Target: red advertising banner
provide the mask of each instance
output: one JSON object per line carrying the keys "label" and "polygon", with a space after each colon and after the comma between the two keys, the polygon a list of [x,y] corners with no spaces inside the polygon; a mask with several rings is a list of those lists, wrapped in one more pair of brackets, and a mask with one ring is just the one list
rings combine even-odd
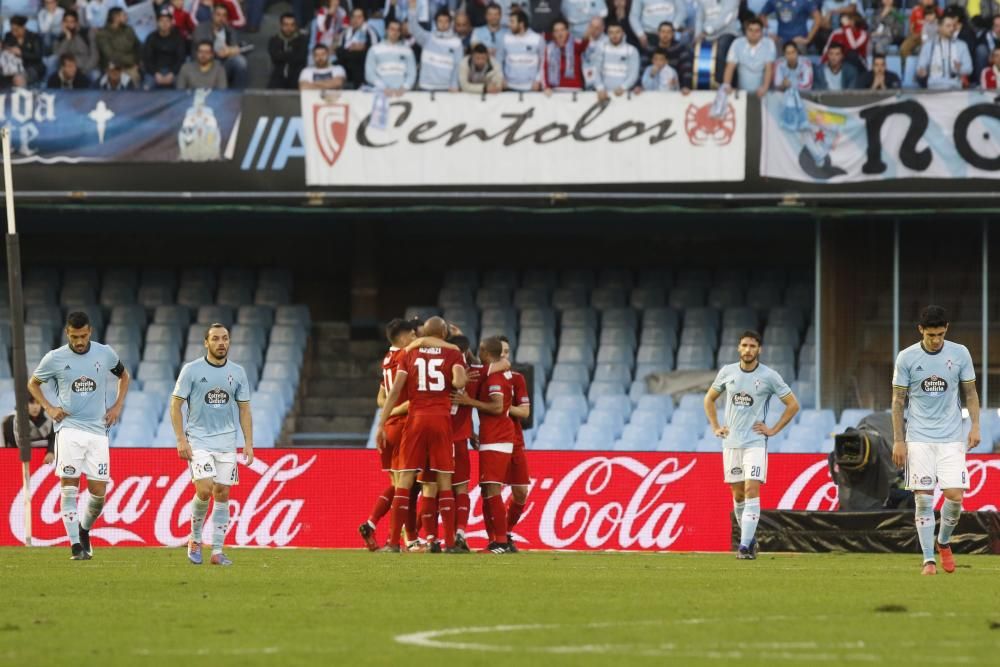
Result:
{"label": "red advertising banner", "polygon": [[[520,545],[532,549],[724,551],[729,549],[731,498],[722,480],[721,453],[680,453],[528,451],[533,486],[522,518],[515,530]],[[345,548],[361,547],[356,527],[366,519],[378,493],[389,485],[373,450],[260,449],[253,466],[241,469],[240,483],[231,493],[233,517],[227,543],[243,546],[279,546]],[[103,514],[91,534],[95,545],[178,546],[187,542],[192,492],[188,469],[172,449],[121,449],[112,450],[112,482]],[[764,509],[836,510],[837,490],[830,479],[825,456],[812,454],[772,454],[769,458],[769,478],[762,495]],[[51,465],[42,465],[43,452],[38,451],[32,465],[33,545],[67,545],[61,520],[59,486]],[[22,476],[16,450],[0,450],[0,502],[0,546],[24,543]],[[966,511],[996,510],[1000,494],[1000,456],[973,456],[968,462],[971,486],[965,501]],[[472,489],[471,538],[484,537],[478,490]],[[386,525],[380,525],[378,537],[384,539]],[[81,492],[80,507],[85,507],[87,494]]]}

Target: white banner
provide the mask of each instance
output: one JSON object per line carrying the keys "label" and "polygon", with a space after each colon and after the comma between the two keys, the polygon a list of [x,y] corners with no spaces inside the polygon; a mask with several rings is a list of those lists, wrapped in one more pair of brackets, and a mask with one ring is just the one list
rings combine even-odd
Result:
{"label": "white banner", "polygon": [[1000,107],[995,102],[995,96],[976,92],[957,92],[944,94],[904,95],[885,99],[873,104],[854,107],[826,106],[776,93],[769,94],[763,106],[760,176],[816,183],[840,183],[903,178],[1000,178]]}
{"label": "white banner", "polygon": [[546,185],[743,181],[745,174],[746,98],[731,98],[723,118],[712,118],[710,112],[715,93],[651,93],[599,103],[595,93],[545,95],[512,93],[486,96],[457,93],[432,95],[415,91],[390,100],[388,112],[383,131],[371,117],[376,97],[372,93],[352,92],[323,96],[320,91],[304,91],[301,98],[306,157],[306,183],[310,186]]}

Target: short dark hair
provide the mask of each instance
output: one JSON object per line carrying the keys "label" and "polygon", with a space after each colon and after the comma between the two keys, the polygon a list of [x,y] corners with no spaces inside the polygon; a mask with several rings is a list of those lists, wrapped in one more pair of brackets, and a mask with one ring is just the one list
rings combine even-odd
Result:
{"label": "short dark hair", "polygon": [[281,15],[279,20],[283,22],[286,19],[291,19],[296,20],[296,17],[294,13],[288,12],[286,12]]}
{"label": "short dark hair", "polygon": [[468,337],[464,335],[455,335],[448,338],[447,342],[457,346],[463,354],[469,350],[471,343]]}
{"label": "short dark hair", "polygon": [[209,325],[206,329],[204,339],[207,341],[209,338],[211,330],[216,328],[220,328],[225,329],[228,334],[229,330],[228,327],[224,324],[218,322],[214,322]]}
{"label": "short dark hair", "polygon": [[504,342],[508,344],[509,347],[510,343],[510,339],[504,334],[499,334],[495,337],[497,338],[502,342]]}
{"label": "short dark hair", "polygon": [[89,316],[84,311],[73,311],[68,314],[66,322],[66,328],[78,329],[90,326],[91,322]]}
{"label": "short dark hair", "polygon": [[753,16],[744,22],[744,28],[750,25],[757,25],[763,28],[763,21],[757,16]]}
{"label": "short dark hair", "polygon": [[214,54],[214,46],[211,40],[202,40],[197,42],[195,49],[196,51],[201,47],[205,45],[209,46],[209,48],[213,50]]}
{"label": "short dark hair", "polygon": [[491,9],[495,9],[501,12],[502,15],[502,7],[497,3],[492,1],[486,5],[485,10],[487,12]]}
{"label": "short dark hair", "polygon": [[10,18],[10,24],[13,26],[25,27],[27,23],[27,17],[20,15],[15,15]]}
{"label": "short dark hair", "polygon": [[70,53],[65,53],[60,56],[59,60],[60,66],[61,66],[68,62],[72,62],[76,63],[76,59],[74,55]]}
{"label": "short dark hair", "polygon": [[125,10],[120,7],[112,7],[108,12],[106,20],[106,25],[110,26],[114,19],[117,15],[125,13]]}
{"label": "short dark hair", "polygon": [[500,358],[502,354],[502,343],[500,337],[496,336],[492,336],[482,340],[480,344],[481,349],[489,353],[490,356],[496,359]]}
{"label": "short dark hair", "polygon": [[611,29],[612,27],[616,27],[623,28],[623,24],[613,17],[609,17],[606,22],[606,31]]}
{"label": "short dark hair", "polygon": [[396,24],[402,26],[402,25],[401,21],[395,18],[390,18],[386,20],[385,21],[385,26],[388,27],[389,25]]}
{"label": "short dark hair", "polygon": [[746,338],[751,338],[757,342],[758,346],[762,346],[762,339],[761,334],[754,330],[747,329],[742,332],[739,337],[739,342]]}
{"label": "short dark hair", "polygon": [[441,7],[435,14],[435,23],[439,17],[446,16],[451,22],[452,17],[450,11],[445,7]]}
{"label": "short dark hair", "polygon": [[313,51],[320,50],[320,49],[330,51],[329,47],[325,44],[321,43],[316,43],[313,48]]}
{"label": "short dark hair", "polygon": [[954,18],[960,22],[965,23],[967,19],[967,14],[964,8],[956,4],[951,4],[945,8],[942,18]]}
{"label": "short dark hair", "polygon": [[74,9],[65,10],[63,18],[71,17],[79,21],[79,16],[78,12]]}
{"label": "short dark hair", "polygon": [[402,334],[413,329],[412,321],[405,320],[401,318],[395,318],[386,325],[385,332],[386,337],[391,344]]}
{"label": "short dark hair", "polygon": [[516,17],[519,23],[523,25],[528,25],[528,20],[527,15],[519,6],[517,9],[513,9],[508,13],[512,17]]}
{"label": "short dark hair", "polygon": [[662,27],[667,26],[671,28],[671,29],[675,29],[675,28],[674,24],[670,21],[662,21],[658,26],[658,30],[664,28]]}
{"label": "short dark hair", "polygon": [[657,48],[652,51],[651,58],[658,55],[662,56],[669,61],[669,57],[668,53],[665,49]]}
{"label": "short dark hair", "polygon": [[551,25],[550,30],[554,30],[555,26],[559,24],[563,25],[568,29],[569,25],[567,20],[560,16],[553,20]]}
{"label": "short dark hair", "polygon": [[828,52],[835,49],[839,50],[843,53],[844,49],[843,45],[837,42],[832,42],[827,48],[827,52]]}
{"label": "short dark hair", "polygon": [[875,53],[872,58],[873,62],[880,59],[884,61],[888,59],[884,53]]}
{"label": "short dark hair", "polygon": [[935,328],[948,326],[949,322],[947,312],[943,307],[936,305],[928,305],[921,311],[919,325],[924,328]]}
{"label": "short dark hair", "polygon": [[782,53],[786,51],[790,47],[795,48],[797,52],[798,51],[798,47],[795,43],[795,42],[790,40],[785,42],[784,43],[782,47]]}
{"label": "short dark hair", "polygon": [[471,49],[471,53],[476,54],[487,54],[488,56],[489,51],[485,44],[481,43],[476,43]]}
{"label": "short dark hair", "polygon": [[367,15],[368,17],[366,10],[362,7],[358,6],[353,8],[352,13],[352,14],[356,12],[361,12],[362,16],[367,19]]}

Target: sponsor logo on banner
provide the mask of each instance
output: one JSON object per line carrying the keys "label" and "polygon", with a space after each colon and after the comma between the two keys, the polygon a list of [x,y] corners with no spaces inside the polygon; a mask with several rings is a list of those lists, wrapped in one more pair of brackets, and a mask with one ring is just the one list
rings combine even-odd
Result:
{"label": "sponsor logo on banner", "polygon": [[721,118],[711,117],[713,93],[695,92],[685,97],[653,94],[602,102],[584,95],[524,96],[513,93],[489,96],[410,94],[393,100],[373,119],[376,97],[373,93],[347,92],[330,99],[318,91],[304,91],[301,95],[307,186],[343,186],[382,183],[419,186],[484,183],[499,185],[735,181],[744,179],[746,134],[746,97],[732,99]]}

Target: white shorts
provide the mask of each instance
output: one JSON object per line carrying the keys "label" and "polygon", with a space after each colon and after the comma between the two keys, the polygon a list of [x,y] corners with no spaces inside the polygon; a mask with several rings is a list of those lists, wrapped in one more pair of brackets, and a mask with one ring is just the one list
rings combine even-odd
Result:
{"label": "white shorts", "polygon": [[938,443],[907,442],[906,481],[908,490],[931,491],[938,485],[942,489],[969,489],[969,477],[966,466],[966,451],[967,447],[965,442]]}
{"label": "white shorts", "polygon": [[105,435],[100,435],[69,427],[63,427],[55,435],[55,465],[54,474],[61,478],[77,479],[83,474],[90,480],[107,482],[111,480],[109,465],[109,438]]}
{"label": "white shorts", "polygon": [[211,478],[217,484],[229,486],[234,486],[239,484],[237,458],[237,452],[219,452],[195,449],[192,453],[192,459],[189,464],[193,480],[197,481],[202,479]]}
{"label": "white shorts", "polygon": [[743,482],[747,480],[755,480],[762,483],[766,482],[767,468],[767,456],[766,447],[730,448],[723,447],[723,462],[725,483],[729,484]]}

